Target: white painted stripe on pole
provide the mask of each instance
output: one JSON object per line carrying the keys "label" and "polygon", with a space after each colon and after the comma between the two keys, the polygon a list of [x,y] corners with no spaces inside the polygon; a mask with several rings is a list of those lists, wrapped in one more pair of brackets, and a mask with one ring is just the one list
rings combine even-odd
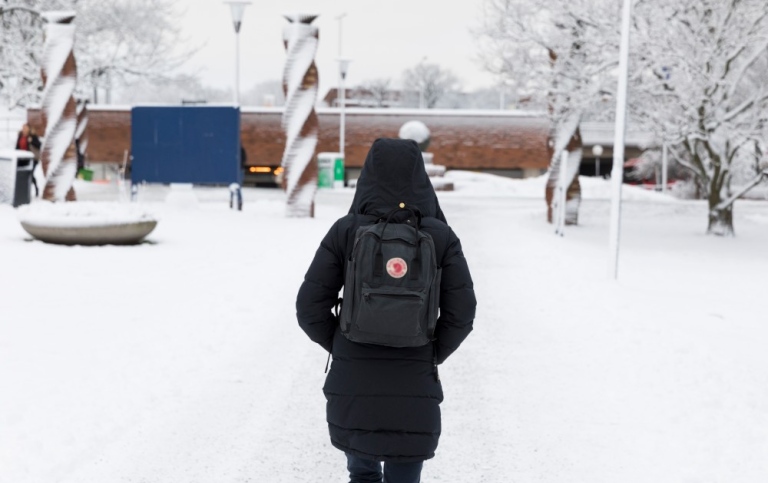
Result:
{"label": "white painted stripe on pole", "polygon": [[614,145],[613,156],[613,165],[611,175],[611,200],[610,237],[609,241],[610,257],[609,272],[615,280],[618,276],[618,265],[621,211],[621,198],[625,144],[628,73],[629,47],[629,35],[631,12],[631,0],[623,0],[621,31],[620,56],[619,63]]}

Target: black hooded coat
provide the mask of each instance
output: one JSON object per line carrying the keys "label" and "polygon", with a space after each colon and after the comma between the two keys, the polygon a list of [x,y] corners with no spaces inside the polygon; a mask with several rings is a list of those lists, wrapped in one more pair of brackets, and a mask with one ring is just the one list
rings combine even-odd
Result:
{"label": "black hooded coat", "polygon": [[[447,224],[424,167],[422,156],[415,142],[395,139],[378,139],[372,145],[359,178],[354,199],[349,214],[337,221],[322,241],[296,298],[298,323],[311,339],[333,354],[333,361],[323,389],[327,400],[327,419],[332,444],[337,448],[360,457],[382,461],[407,462],[426,460],[434,456],[441,430],[440,403],[443,398],[442,386],[437,375],[437,366],[456,350],[472,329],[476,305],[472,280],[458,238]],[[397,348],[351,342],[343,336],[332,311],[344,282],[345,262],[349,257],[357,227],[375,223],[401,203],[416,208],[423,214],[421,229],[433,236],[438,264],[442,269],[440,296],[440,313],[435,332],[435,341],[422,347]]]}

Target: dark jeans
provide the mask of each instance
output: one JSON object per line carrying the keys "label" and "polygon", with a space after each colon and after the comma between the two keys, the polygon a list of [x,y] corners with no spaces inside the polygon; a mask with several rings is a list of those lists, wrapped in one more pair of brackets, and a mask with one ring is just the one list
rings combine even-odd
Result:
{"label": "dark jeans", "polygon": [[[347,467],[350,473],[350,483],[382,483],[382,463],[375,461],[361,458],[347,453]],[[419,483],[423,462],[402,463],[386,462],[383,465],[383,483]]]}
{"label": "dark jeans", "polygon": [[39,162],[39,160],[34,158],[33,163],[33,167],[31,179],[32,185],[34,186],[35,192],[35,197],[39,197],[39,190],[38,186],[37,181],[34,175],[35,169]]}

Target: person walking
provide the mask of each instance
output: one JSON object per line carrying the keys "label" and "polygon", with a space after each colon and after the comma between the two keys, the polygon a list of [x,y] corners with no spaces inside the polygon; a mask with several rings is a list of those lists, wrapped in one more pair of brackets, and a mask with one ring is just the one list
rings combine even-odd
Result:
{"label": "person walking", "polygon": [[35,197],[39,197],[39,189],[38,185],[37,180],[34,174],[39,163],[41,158],[41,149],[42,145],[38,135],[34,127],[30,127],[30,133],[29,137],[30,151],[34,154],[33,163],[33,167],[31,179],[33,185],[35,190]]}
{"label": "person walking", "polygon": [[22,127],[17,136],[17,140],[15,149],[29,151],[30,147],[30,129],[29,125],[25,123]]}
{"label": "person walking", "polygon": [[[441,417],[439,405],[444,398],[438,368],[460,345],[473,329],[476,303],[472,279],[458,237],[448,225],[425,169],[421,153],[415,141],[396,139],[377,139],[371,147],[364,164],[349,213],[336,221],[322,241],[306,274],[297,297],[296,306],[298,323],[311,340],[323,347],[333,358],[323,389],[327,401],[326,416],[332,445],[345,453],[351,482],[419,483],[424,461],[434,457],[441,431]],[[420,214],[420,230],[429,234],[433,241],[436,262],[442,272],[439,288],[439,312],[432,340],[425,345],[414,347],[394,347],[351,341],[343,335],[333,310],[345,280],[346,264],[350,257],[358,228],[384,221],[403,205]],[[400,213],[401,217],[393,221],[406,222],[407,213]]]}

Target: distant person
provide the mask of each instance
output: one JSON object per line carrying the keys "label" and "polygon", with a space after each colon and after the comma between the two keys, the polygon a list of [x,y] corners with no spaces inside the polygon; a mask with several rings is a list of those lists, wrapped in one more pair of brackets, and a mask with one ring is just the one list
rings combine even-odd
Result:
{"label": "distant person", "polygon": [[33,152],[33,166],[31,180],[35,190],[35,197],[39,196],[39,188],[35,177],[34,172],[40,160],[40,155],[41,143],[39,138],[36,133],[36,130],[25,123],[19,133],[17,138],[16,149]]}
{"label": "distant person", "polygon": [[79,140],[75,139],[75,147],[77,163],[77,173],[86,168],[85,167],[85,154],[81,152]]}
{"label": "distant person", "polygon": [[247,155],[245,150],[243,146],[242,140],[241,139],[240,148],[240,163],[241,177],[240,184],[244,186],[245,178],[245,174],[247,170]]}
{"label": "distant person", "polygon": [[16,149],[21,150],[29,151],[31,146],[30,139],[30,129],[29,125],[25,123],[22,127],[17,136]]}
{"label": "distant person", "polygon": [[34,154],[33,163],[33,167],[31,179],[35,190],[35,196],[38,197],[39,195],[39,190],[36,178],[34,174],[37,167],[40,162],[41,158],[41,142],[35,128],[31,126],[30,131],[30,151]]}
{"label": "distant person", "polygon": [[[320,244],[299,291],[296,304],[298,323],[310,338],[332,354],[333,361],[323,389],[327,402],[327,420],[332,444],[345,453],[351,482],[413,483],[419,482],[424,461],[434,457],[441,431],[440,404],[444,397],[437,369],[459,346],[472,330],[476,303],[471,276],[458,238],[447,223],[425,170],[421,153],[414,140],[378,139],[373,143],[364,164],[349,213],[335,222]],[[368,258],[372,273],[385,283],[401,286],[398,296],[380,286],[361,290],[345,286],[341,318],[346,327],[344,334],[333,311],[345,280],[359,229],[381,229],[383,234],[402,231],[412,236],[424,231],[433,241],[434,262],[419,261],[420,247],[411,257],[392,254],[392,245],[380,242],[378,256]],[[402,304],[408,304],[408,314],[427,310],[437,318],[414,316],[415,331],[410,322],[405,322],[407,334],[423,338],[423,345],[384,345],[350,340],[353,324],[366,322],[362,308],[357,312],[348,305],[371,299],[378,305],[367,312],[369,318],[377,319],[378,327],[402,326],[403,322],[387,314],[401,313]],[[439,271],[427,300],[439,305],[409,301],[407,291],[422,283],[424,264]]]}

